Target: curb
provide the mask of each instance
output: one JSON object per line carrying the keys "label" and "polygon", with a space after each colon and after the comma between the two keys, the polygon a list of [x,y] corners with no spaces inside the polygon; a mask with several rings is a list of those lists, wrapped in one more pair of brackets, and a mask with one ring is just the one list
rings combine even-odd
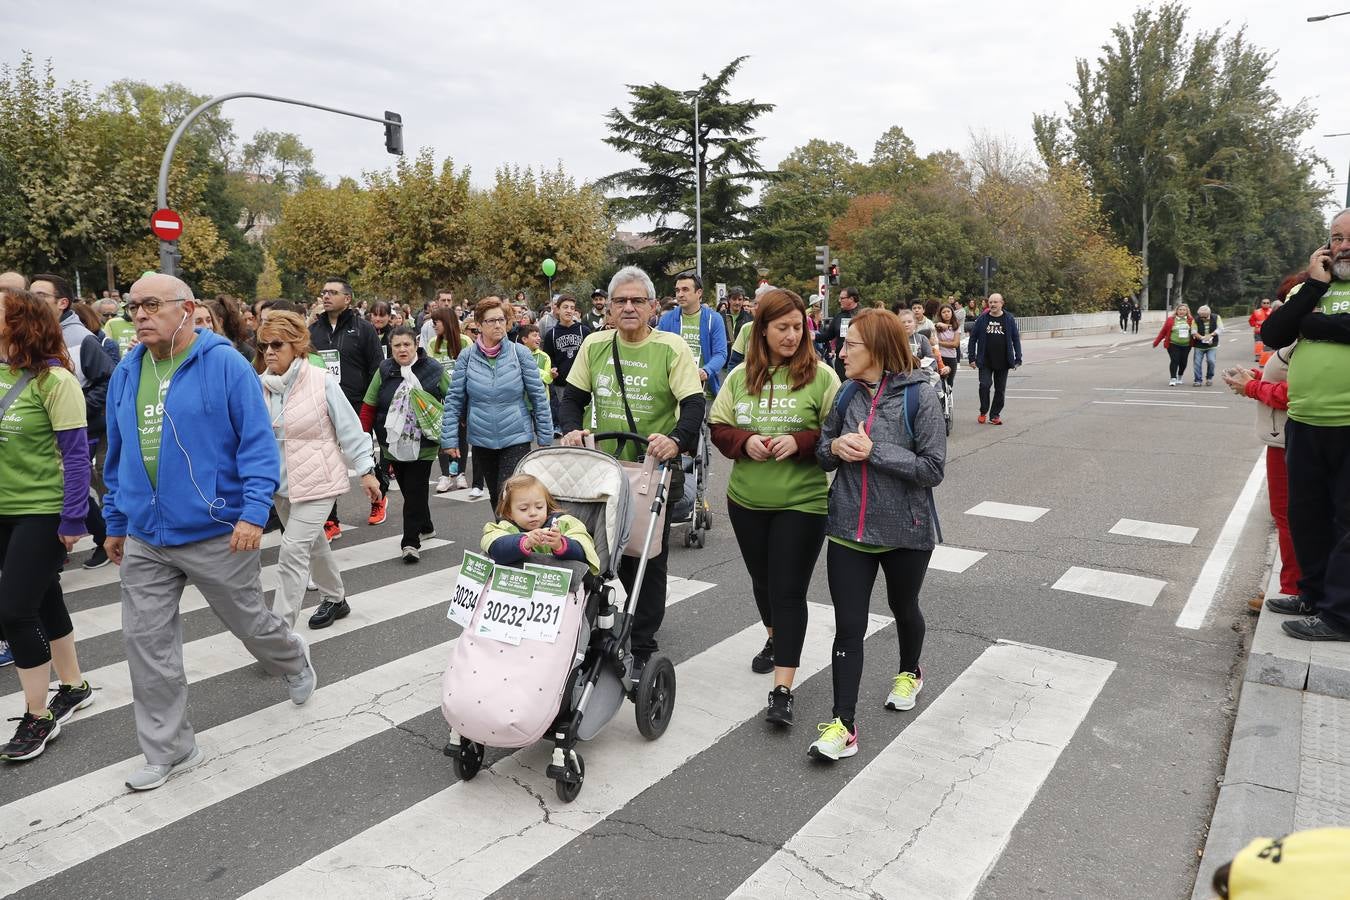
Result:
{"label": "curb", "polygon": [[[1295,830],[1324,826],[1350,827],[1350,643],[1322,643],[1294,640],[1283,633],[1280,624],[1291,618],[1264,610],[1259,615],[1243,679],[1228,756],[1191,900],[1208,900],[1215,895],[1210,885],[1214,870],[1231,859],[1251,841],[1259,837],[1279,837]],[[1278,576],[1280,559],[1275,554],[1265,597],[1280,596]]]}

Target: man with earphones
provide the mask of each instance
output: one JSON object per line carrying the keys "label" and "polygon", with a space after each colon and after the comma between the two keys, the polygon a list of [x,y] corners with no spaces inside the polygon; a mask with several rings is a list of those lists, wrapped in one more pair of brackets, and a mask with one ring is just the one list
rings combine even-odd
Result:
{"label": "man with earphones", "polygon": [[257,375],[229,341],[207,329],[193,330],[192,317],[197,304],[190,288],[176,277],[151,273],[133,284],[126,306],[139,341],[113,375],[107,396],[106,551],[121,568],[122,618],[138,736],[147,761],[125,780],[131,790],[154,790],[176,772],[195,765],[203,758],[187,718],[187,679],[184,671],[179,603],[188,579],[197,586],[212,610],[268,672],[282,677],[293,704],[304,704],[317,684],[307,643],[265,605],[260,575],[260,542],[279,478],[279,455]]}

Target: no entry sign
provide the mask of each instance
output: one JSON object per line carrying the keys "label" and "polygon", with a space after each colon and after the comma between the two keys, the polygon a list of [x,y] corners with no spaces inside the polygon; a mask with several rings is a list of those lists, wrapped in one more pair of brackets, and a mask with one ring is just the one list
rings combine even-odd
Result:
{"label": "no entry sign", "polygon": [[151,231],[160,240],[171,241],[181,239],[183,231],[183,221],[180,215],[174,210],[166,208],[157,210],[151,217]]}

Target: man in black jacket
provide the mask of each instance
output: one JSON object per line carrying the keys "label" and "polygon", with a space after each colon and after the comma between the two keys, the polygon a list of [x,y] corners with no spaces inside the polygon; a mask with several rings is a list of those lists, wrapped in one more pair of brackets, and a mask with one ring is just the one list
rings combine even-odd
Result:
{"label": "man in black jacket", "polygon": [[839,293],[840,313],[827,321],[816,338],[817,343],[830,347],[835,357],[834,367],[841,380],[845,380],[842,356],[843,343],[846,337],[853,315],[858,311],[861,298],[856,288],[844,287]]}
{"label": "man in black jacket", "polygon": [[[359,415],[363,398],[383,358],[379,339],[373,325],[358,316],[351,306],[353,295],[351,285],[343,279],[329,278],[319,296],[325,311],[309,328],[313,351],[323,358],[328,369],[337,377],[344,395]],[[381,498],[372,504],[368,524],[377,525],[385,521],[389,481],[383,466],[375,470],[380,480]],[[329,541],[341,536],[336,501],[324,530]]]}

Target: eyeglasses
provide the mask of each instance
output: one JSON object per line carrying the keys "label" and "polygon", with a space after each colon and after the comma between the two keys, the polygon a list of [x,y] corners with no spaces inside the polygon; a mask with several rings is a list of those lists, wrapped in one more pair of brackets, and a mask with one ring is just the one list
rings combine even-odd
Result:
{"label": "eyeglasses", "polygon": [[265,350],[269,349],[275,352],[279,352],[283,348],[289,345],[289,342],[280,340],[274,340],[260,343],[258,348]]}
{"label": "eyeglasses", "polygon": [[32,291],[33,296],[41,300],[46,301],[54,299],[54,294],[44,291]]}
{"label": "eyeglasses", "polygon": [[846,350],[850,348],[855,349],[860,348],[865,349],[865,342],[845,339],[844,344]]}
{"label": "eyeglasses", "polygon": [[504,326],[507,320],[503,317],[494,317],[482,320],[480,324],[486,326]]}
{"label": "eyeglasses", "polygon": [[614,297],[610,299],[610,303],[617,306],[638,306],[648,304],[651,298],[645,297]]}
{"label": "eyeglasses", "polygon": [[147,313],[152,315],[158,312],[166,303],[183,302],[186,298],[177,298],[169,300],[163,300],[152,297],[141,300],[131,300],[126,303],[126,312],[130,315],[134,317],[139,310],[144,309]]}
{"label": "eyeglasses", "polygon": [[336,296],[346,294],[346,291],[329,289],[320,290],[320,297],[331,296]]}

